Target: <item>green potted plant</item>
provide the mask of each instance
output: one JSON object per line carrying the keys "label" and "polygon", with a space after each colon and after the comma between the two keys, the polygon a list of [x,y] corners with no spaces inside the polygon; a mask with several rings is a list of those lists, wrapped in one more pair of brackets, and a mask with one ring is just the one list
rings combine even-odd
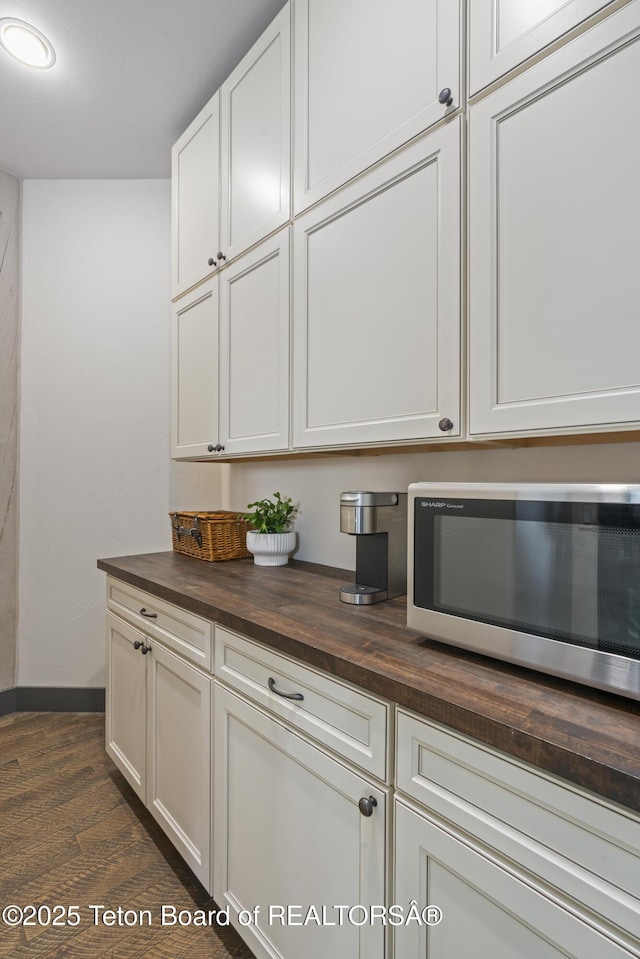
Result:
{"label": "green potted plant", "polygon": [[267,498],[248,504],[247,509],[251,511],[245,517],[254,529],[247,531],[246,547],[254,556],[254,564],[264,566],[272,566],[287,565],[290,554],[294,551],[296,544],[296,534],[291,528],[292,520],[298,509],[293,503],[291,497],[283,499],[279,492],[275,492],[272,499]]}

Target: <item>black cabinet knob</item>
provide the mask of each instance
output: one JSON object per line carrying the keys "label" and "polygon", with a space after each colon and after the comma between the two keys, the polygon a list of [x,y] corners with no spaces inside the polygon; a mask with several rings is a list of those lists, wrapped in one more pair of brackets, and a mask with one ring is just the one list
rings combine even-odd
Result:
{"label": "black cabinet knob", "polygon": [[140,641],[136,641],[138,640],[134,641],[133,645],[136,650],[140,649],[143,645],[144,644]]}
{"label": "black cabinet knob", "polygon": [[221,252],[223,251],[218,251],[218,253],[216,254],[219,260],[225,261],[226,260],[226,256]]}
{"label": "black cabinet knob", "polygon": [[141,651],[144,656],[150,652],[151,652],[151,647],[144,644],[142,644],[142,646]]}
{"label": "black cabinet knob", "polygon": [[445,417],[439,421],[439,427],[441,431],[446,432],[452,429],[454,424],[450,419]]}
{"label": "black cabinet knob", "polygon": [[213,257],[209,257],[208,261],[207,261],[209,266],[213,266],[213,267],[217,266],[217,262],[216,261]]}
{"label": "black cabinet knob", "polygon": [[451,106],[453,102],[453,98],[451,89],[447,87],[442,89],[439,95],[438,99],[441,104],[447,106]]}
{"label": "black cabinet knob", "polygon": [[373,813],[373,809],[377,806],[377,800],[372,796],[366,798],[361,798],[358,803],[359,809],[362,815],[366,817],[371,817]]}
{"label": "black cabinet knob", "polygon": [[216,447],[214,447],[214,445],[210,443],[209,445],[208,443],[207,449],[209,452],[213,452],[216,451]]}

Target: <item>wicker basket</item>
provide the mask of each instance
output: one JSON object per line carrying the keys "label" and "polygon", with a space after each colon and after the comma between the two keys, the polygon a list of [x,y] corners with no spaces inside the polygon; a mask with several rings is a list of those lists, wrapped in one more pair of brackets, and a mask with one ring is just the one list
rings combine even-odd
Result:
{"label": "wicker basket", "polygon": [[209,562],[246,558],[251,555],[246,547],[246,531],[252,528],[237,512],[220,510],[215,512],[197,511],[186,511],[170,513],[172,532],[173,550]]}

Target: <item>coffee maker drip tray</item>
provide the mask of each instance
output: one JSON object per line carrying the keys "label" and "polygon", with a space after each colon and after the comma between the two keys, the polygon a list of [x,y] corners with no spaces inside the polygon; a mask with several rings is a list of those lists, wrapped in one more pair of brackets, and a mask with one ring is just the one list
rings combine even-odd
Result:
{"label": "coffee maker drip tray", "polygon": [[355,584],[350,584],[342,587],[340,591],[340,600],[346,603],[361,605],[365,605],[372,604],[386,600],[388,596],[388,590],[371,586]]}

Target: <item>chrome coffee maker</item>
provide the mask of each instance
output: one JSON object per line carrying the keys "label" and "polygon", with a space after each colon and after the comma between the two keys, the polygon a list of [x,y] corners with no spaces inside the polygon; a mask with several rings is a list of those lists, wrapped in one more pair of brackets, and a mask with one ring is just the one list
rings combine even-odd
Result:
{"label": "chrome coffee maker", "polygon": [[340,531],[356,536],[356,565],[355,584],[343,586],[340,591],[340,601],[352,604],[373,604],[406,593],[407,543],[407,493],[350,491],[340,494]]}

